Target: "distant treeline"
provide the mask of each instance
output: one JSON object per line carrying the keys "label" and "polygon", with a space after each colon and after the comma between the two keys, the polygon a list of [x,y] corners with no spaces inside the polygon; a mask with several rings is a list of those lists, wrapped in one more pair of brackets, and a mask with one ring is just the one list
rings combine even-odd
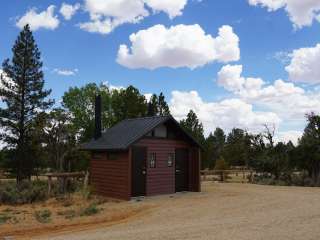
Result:
{"label": "distant treeline", "polygon": [[274,126],[264,125],[265,130],[258,134],[253,134],[238,128],[233,129],[226,135],[221,128],[217,128],[205,138],[202,124],[198,119],[194,112],[190,111],[186,120],[181,121],[182,126],[185,126],[198,140],[204,146],[204,150],[202,154],[202,169],[215,169],[224,170],[231,166],[244,166],[253,170],[259,173],[261,182],[276,184],[310,186],[320,186],[320,116],[311,113],[306,115],[307,125],[302,136],[299,140],[296,146],[290,141],[288,143],[276,142],[274,138],[275,132]]}

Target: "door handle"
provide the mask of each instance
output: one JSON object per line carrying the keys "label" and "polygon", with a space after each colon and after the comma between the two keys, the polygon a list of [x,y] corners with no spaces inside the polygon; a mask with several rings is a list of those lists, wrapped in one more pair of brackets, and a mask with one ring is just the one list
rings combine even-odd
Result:
{"label": "door handle", "polygon": [[146,175],[146,171],[144,169],[142,172],[143,175]]}
{"label": "door handle", "polygon": [[179,170],[175,170],[176,173],[179,173],[181,171]]}

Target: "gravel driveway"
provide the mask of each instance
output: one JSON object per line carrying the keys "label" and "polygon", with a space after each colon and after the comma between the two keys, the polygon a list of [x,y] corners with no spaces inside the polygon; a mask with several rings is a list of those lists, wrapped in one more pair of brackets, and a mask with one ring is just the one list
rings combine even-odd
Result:
{"label": "gravel driveway", "polygon": [[128,222],[104,228],[100,228],[44,238],[43,236],[39,239],[62,240],[160,240],[168,239],[173,240],[210,239],[228,240],[232,239],[243,240],[251,239],[255,240],[264,239],[269,240],[273,239],[277,240],[286,239],[295,240],[320,239],[320,188],[279,187],[244,184],[221,184],[208,182],[203,185],[203,193],[183,193],[170,196],[164,196],[148,198],[140,202],[135,202],[131,204],[151,204],[155,206],[149,213]]}

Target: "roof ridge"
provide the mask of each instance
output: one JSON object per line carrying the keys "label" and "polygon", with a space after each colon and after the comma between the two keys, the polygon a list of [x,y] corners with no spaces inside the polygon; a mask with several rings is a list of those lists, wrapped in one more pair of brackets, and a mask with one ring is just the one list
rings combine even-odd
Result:
{"label": "roof ridge", "polygon": [[163,116],[149,116],[145,117],[131,118],[123,120],[124,121],[130,121],[134,120],[147,119],[158,118],[162,118],[173,117],[170,115],[165,115]]}

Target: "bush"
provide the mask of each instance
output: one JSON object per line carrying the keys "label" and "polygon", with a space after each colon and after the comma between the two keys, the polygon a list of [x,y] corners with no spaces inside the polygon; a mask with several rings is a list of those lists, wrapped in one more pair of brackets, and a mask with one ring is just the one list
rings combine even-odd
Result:
{"label": "bush", "polygon": [[95,203],[93,203],[91,204],[80,213],[80,216],[91,216],[96,214],[101,210],[97,208],[97,204]]}
{"label": "bush", "polygon": [[[0,182],[0,204],[25,204],[43,201],[47,200],[51,196],[48,196],[48,186],[47,181],[42,181],[38,180],[34,181],[30,181],[24,180],[20,184],[16,184],[16,182],[10,181]],[[68,193],[72,193],[80,190],[82,194],[86,199],[90,197],[91,193],[91,188],[87,188],[82,190],[80,181],[70,181],[67,186],[68,190]],[[59,182],[55,181],[52,185],[51,191],[51,195],[59,200],[65,200],[67,196],[60,191]]]}
{"label": "bush", "polygon": [[253,179],[252,183],[256,184],[265,185],[283,186],[290,186],[291,184],[292,183],[288,181],[287,178],[284,178],[276,179],[270,176],[266,175],[255,175]]}
{"label": "bush", "polygon": [[268,174],[254,175],[252,183],[256,184],[267,185],[288,186],[296,186],[313,187],[315,186],[311,178],[308,177],[304,177],[303,174],[299,173],[294,173],[290,174],[283,174],[278,178],[280,179],[275,179],[272,175]]}
{"label": "bush", "polygon": [[4,213],[0,213],[0,225],[3,224],[4,224],[9,220],[11,219],[11,215],[10,217],[9,215]]}
{"label": "bush", "polygon": [[306,177],[308,178],[303,179],[303,186],[314,187],[315,185],[312,179],[313,178]]}
{"label": "bush", "polygon": [[291,179],[291,184],[294,186],[305,186],[304,183],[305,185],[303,177],[299,174],[292,174]]}
{"label": "bush", "polygon": [[19,204],[32,203],[45,200],[47,199],[47,186],[46,182],[40,181],[23,181],[18,185],[14,182],[12,182],[0,183],[0,203],[7,204]]}
{"label": "bush", "polygon": [[37,221],[41,223],[49,223],[51,220],[51,211],[46,209],[47,210],[42,210],[36,211],[34,215]]}

